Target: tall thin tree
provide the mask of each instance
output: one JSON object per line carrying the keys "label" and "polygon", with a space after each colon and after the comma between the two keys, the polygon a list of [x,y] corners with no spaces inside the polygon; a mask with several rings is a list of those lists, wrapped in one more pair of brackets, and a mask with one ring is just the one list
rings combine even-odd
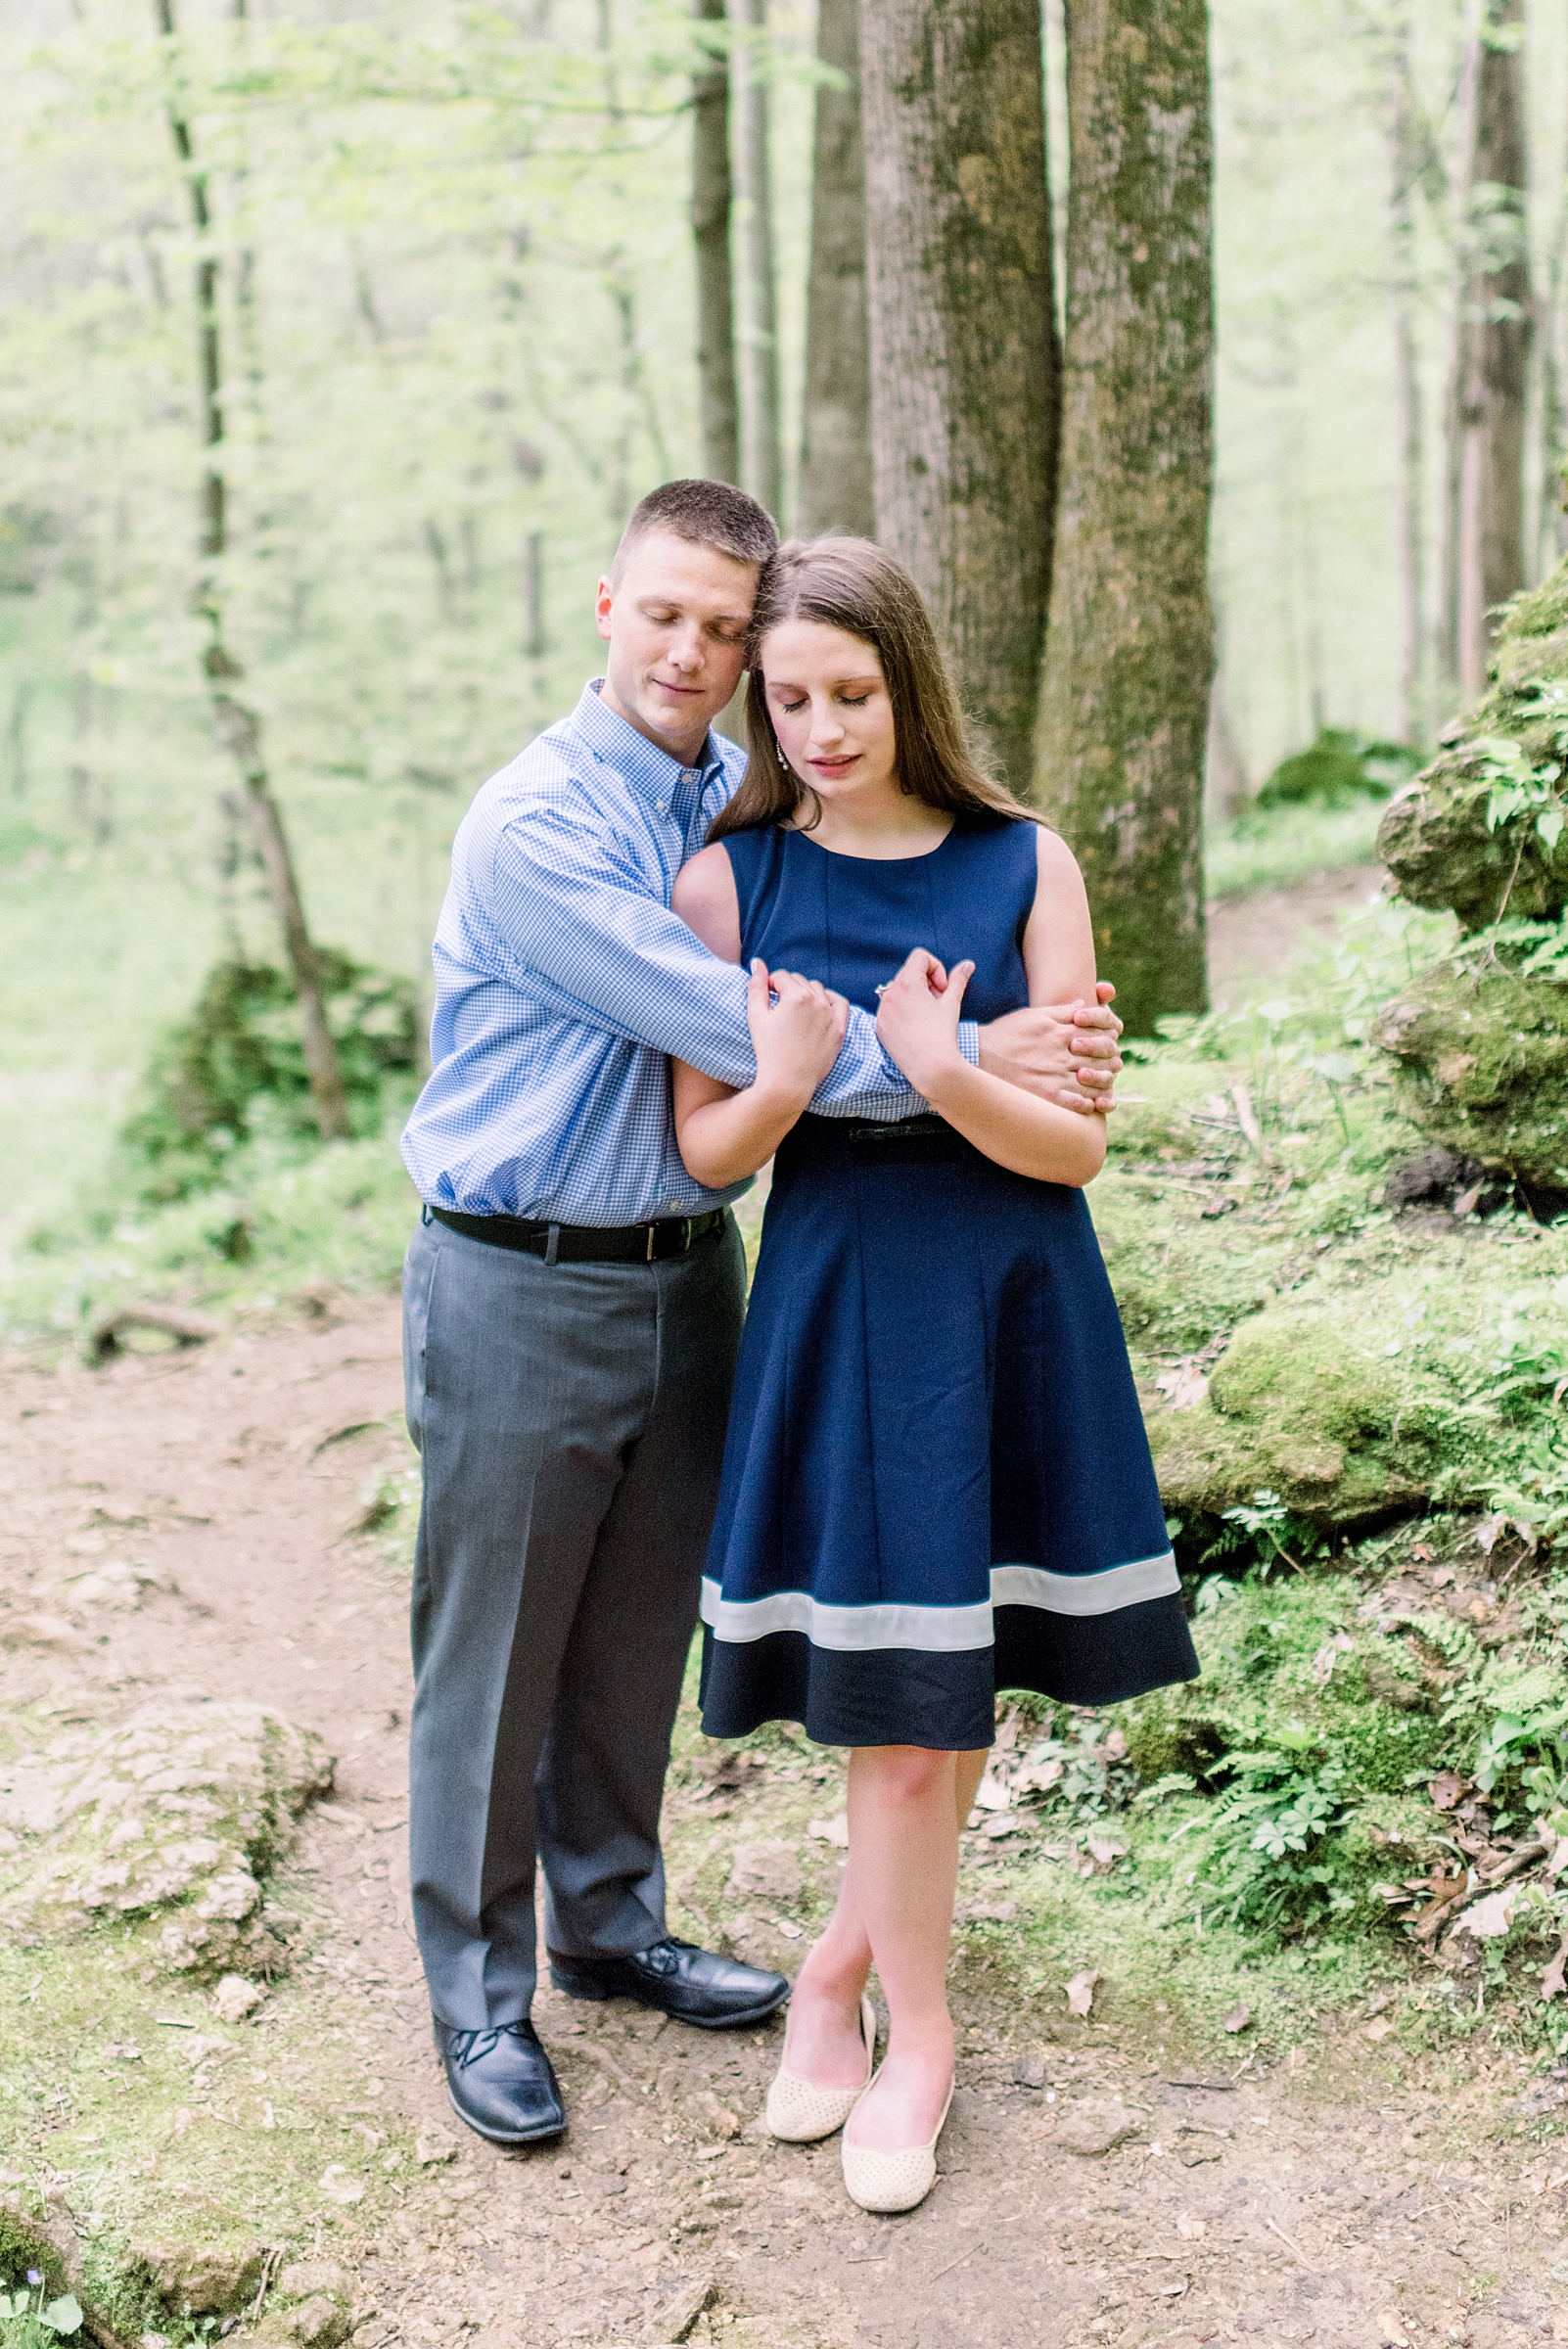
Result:
{"label": "tall thin tree", "polygon": [[1038,742],[1038,796],[1077,852],[1086,875],[1101,968],[1118,985],[1118,1006],[1133,1035],[1149,1033],[1162,1015],[1202,1010],[1206,1000],[1201,789],[1214,646],[1206,558],[1211,488],[1213,315],[1208,36],[1206,0],[1067,0],[1068,86],[1071,148],[1061,496]]}
{"label": "tall thin tree", "polygon": [[745,369],[742,419],[743,475],[746,486],[776,519],[782,502],[782,448],[777,287],[772,193],[770,67],[767,55],[768,0],[738,0],[739,19],[750,36],[738,52],[740,134],[738,145],[742,206],[742,351]]}
{"label": "tall thin tree", "polygon": [[1528,245],[1524,0],[1491,0],[1482,18],[1476,82],[1475,132],[1467,218],[1468,275],[1460,336],[1459,397],[1457,674],[1465,693],[1480,691],[1499,608],[1525,584],[1524,450],[1533,322]]}
{"label": "tall thin tree", "polygon": [[1419,278],[1415,201],[1422,182],[1431,178],[1436,160],[1414,84],[1412,0],[1391,0],[1384,43],[1384,111],[1389,165],[1390,307],[1394,348],[1398,458],[1396,508],[1402,617],[1397,724],[1401,741],[1421,744],[1431,739],[1432,715],[1427,686],[1425,438],[1418,335]]}
{"label": "tall thin tree", "polygon": [[875,503],[879,538],[907,565],[927,598],[970,709],[1012,784],[1026,790],[1050,571],[1058,387],[1038,0],[877,0],[860,13]]}
{"label": "tall thin tree", "polygon": [[698,375],[702,460],[705,476],[736,484],[741,481],[740,437],[730,244],[732,192],[729,141],[729,67],[722,35],[705,34],[701,28],[724,25],[726,0],[693,0],[702,61],[693,82],[693,144],[692,219],[697,267]]}
{"label": "tall thin tree", "polygon": [[336,1045],[328,1020],[319,955],[310,935],[282,810],[273,792],[263,751],[260,715],[238,695],[245,671],[226,642],[223,569],[230,551],[223,456],[225,430],[218,259],[210,208],[208,176],[196,153],[172,0],[154,0],[164,68],[165,108],[174,153],[187,186],[196,244],[194,278],[198,404],[204,462],[200,489],[197,576],[191,604],[204,628],[203,673],[217,739],[239,773],[296,990],[306,1070],[318,1126],[324,1138],[346,1138],[351,1130]]}
{"label": "tall thin tree", "polygon": [[867,304],[864,166],[860,116],[858,36],[859,0],[818,0],[817,61],[845,79],[818,87],[815,102],[805,405],[798,527],[804,535],[836,529],[868,537],[875,534]]}

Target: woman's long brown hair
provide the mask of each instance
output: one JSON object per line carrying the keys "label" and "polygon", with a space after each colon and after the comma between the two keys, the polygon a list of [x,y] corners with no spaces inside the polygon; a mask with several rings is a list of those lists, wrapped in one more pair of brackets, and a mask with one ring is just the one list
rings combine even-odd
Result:
{"label": "woman's long brown hair", "polygon": [[1038,816],[984,769],[968,740],[960,705],[920,592],[901,566],[874,542],[845,534],[786,542],[762,568],[747,647],[749,761],[738,791],[710,827],[709,839],[798,818],[806,808],[807,830],[821,815],[816,796],[783,759],[767,709],[761,663],[766,636],[785,621],[804,620],[841,629],[876,651],[887,683],[894,715],[898,785],[905,795],[960,817],[988,815],[1038,821]]}

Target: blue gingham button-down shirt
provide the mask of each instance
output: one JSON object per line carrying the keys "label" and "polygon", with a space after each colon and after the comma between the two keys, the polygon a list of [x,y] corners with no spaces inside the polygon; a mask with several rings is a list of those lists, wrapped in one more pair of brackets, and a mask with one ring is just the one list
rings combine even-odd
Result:
{"label": "blue gingham button-down shirt", "polygon": [[[482,788],[454,839],[451,879],[434,941],[433,1070],[402,1135],[403,1162],[425,1201],[453,1210],[604,1226],[697,1213],[741,1195],[746,1183],[712,1192],[688,1174],[675,1144],[666,1058],[671,1054],[739,1088],[755,1077],[743,971],[713,956],[669,907],[674,879],[741,780],[746,753],[711,734],[699,765],[685,769],[601,703],[596,680],[585,688],[572,716],[549,728]],[[882,1049],[867,1014],[853,1008],[844,1048],[811,1106],[819,1112],[884,1120],[926,1108]],[[975,1028],[966,1022],[960,1040],[973,1058]]]}

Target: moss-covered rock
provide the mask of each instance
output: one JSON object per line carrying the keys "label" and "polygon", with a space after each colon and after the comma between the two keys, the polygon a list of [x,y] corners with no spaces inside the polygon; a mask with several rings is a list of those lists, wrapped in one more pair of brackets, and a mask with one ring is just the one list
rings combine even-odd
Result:
{"label": "moss-covered rock", "polygon": [[1174,1512],[1219,1516],[1266,1489],[1277,1495],[1294,1514],[1325,1532],[1343,1532],[1374,1523],[1424,1501],[1430,1489],[1434,1451],[1402,1373],[1368,1343],[1368,1331],[1344,1313],[1284,1307],[1243,1322],[1214,1369],[1207,1397],[1186,1408],[1152,1414],[1148,1427],[1163,1497]]}
{"label": "moss-covered rock", "polygon": [[1568,569],[1565,562],[1538,588],[1518,598],[1508,613],[1494,658],[1495,681],[1439,758],[1390,806],[1378,832],[1378,850],[1404,898],[1422,907],[1453,909],[1468,931],[1499,921],[1504,906],[1512,917],[1552,919],[1568,905],[1568,827],[1555,840],[1543,835],[1525,808],[1505,823],[1488,822],[1499,752],[1515,745],[1526,767],[1562,767],[1562,732],[1568,716]]}
{"label": "moss-covered rock", "polygon": [[1371,1038],[1399,1063],[1398,1094],[1406,1113],[1445,1146],[1527,1181],[1557,1187],[1568,1185],[1568,986],[1539,978],[1524,978],[1499,965],[1475,974],[1447,961],[1426,974],[1377,1016]]}
{"label": "moss-covered rock", "polygon": [[309,1802],[332,1786],[334,1763],[317,1737],[260,1707],[242,1704],[190,1704],[166,1700],[148,1705],[113,1732],[87,1731],[78,1751],[21,1752],[5,1769],[1,1790],[12,1797],[6,1815],[24,1834],[0,1875],[0,1927],[24,1940],[79,1934],[102,1921],[170,1911],[158,1946],[162,1964],[172,1973],[212,1974],[240,1962],[265,1971],[270,1948],[260,1920],[261,1879],[294,1841],[294,1821]]}

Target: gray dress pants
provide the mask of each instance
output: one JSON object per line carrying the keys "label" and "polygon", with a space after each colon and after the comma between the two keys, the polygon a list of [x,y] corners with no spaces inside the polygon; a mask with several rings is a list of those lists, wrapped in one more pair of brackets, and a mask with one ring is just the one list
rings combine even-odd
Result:
{"label": "gray dress pants", "polygon": [[547,1947],[566,1957],[625,1955],[651,1946],[667,1934],[659,1819],[669,1742],[695,1622],[744,1307],[744,1253],[732,1219],[683,1257],[649,1265],[555,1264],[476,1241],[432,1221],[417,1227],[403,1267],[406,1417],[425,1474],[412,1600],[411,1877],[414,1919],[436,2019],[459,2030],[500,2026],[529,2015],[535,1980],[534,1855],[545,1870]]}

